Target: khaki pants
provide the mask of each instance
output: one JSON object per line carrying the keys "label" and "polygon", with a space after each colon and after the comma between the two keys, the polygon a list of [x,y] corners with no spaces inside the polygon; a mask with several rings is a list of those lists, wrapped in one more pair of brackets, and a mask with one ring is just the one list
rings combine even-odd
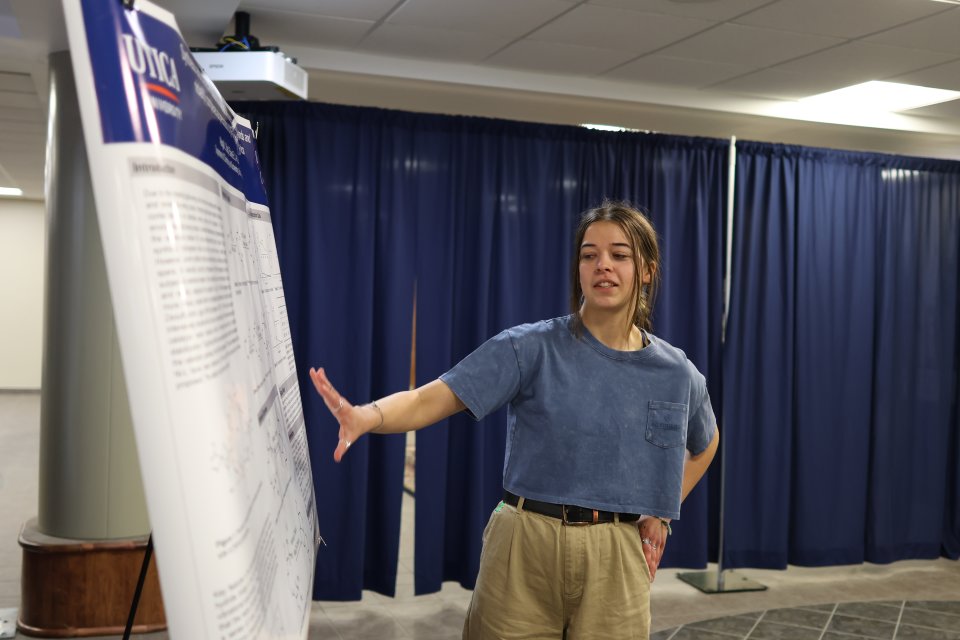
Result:
{"label": "khaki pants", "polygon": [[502,503],[493,513],[484,532],[479,574],[463,630],[463,640],[553,639],[582,640],[648,639],[650,618],[649,600],[650,576],[635,523],[608,523],[585,526],[564,525],[561,520],[522,510],[522,501],[517,509]]}

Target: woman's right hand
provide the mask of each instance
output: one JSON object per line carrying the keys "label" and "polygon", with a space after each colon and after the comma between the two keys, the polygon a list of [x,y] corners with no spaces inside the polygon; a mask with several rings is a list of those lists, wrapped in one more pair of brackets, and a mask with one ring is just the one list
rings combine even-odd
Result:
{"label": "woman's right hand", "polygon": [[379,415],[371,406],[353,406],[332,386],[322,367],[318,369],[311,368],[309,373],[316,389],[330,412],[337,420],[339,424],[339,441],[334,453],[335,462],[340,462],[347,450],[363,435],[377,426]]}
{"label": "woman's right hand", "polygon": [[638,531],[641,537],[641,542],[645,559],[649,570],[651,582],[653,581],[663,555],[669,532],[666,524],[658,518],[653,516],[642,516],[637,522]]}

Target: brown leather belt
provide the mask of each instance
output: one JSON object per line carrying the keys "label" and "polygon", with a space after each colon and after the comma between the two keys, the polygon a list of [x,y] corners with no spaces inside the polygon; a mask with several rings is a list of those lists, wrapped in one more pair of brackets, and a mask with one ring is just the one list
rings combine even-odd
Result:
{"label": "brown leather belt", "polygon": [[[585,525],[611,522],[615,522],[615,516],[619,515],[620,522],[634,522],[640,518],[640,514],[626,513],[615,514],[615,512],[591,509],[573,505],[564,505],[524,498],[523,509],[536,513],[559,519],[569,525]],[[504,491],[503,502],[515,507],[519,505],[519,496],[508,491]]]}

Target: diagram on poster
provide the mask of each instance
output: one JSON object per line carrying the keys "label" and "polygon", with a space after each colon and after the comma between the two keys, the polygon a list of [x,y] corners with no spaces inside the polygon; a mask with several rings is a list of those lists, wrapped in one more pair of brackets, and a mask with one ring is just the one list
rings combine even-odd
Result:
{"label": "diagram on poster", "polygon": [[63,0],[103,245],[168,624],[172,638],[306,638],[317,537],[317,518],[302,409],[275,241],[250,123],[234,114],[194,61],[171,14],[143,0],[126,7],[120,0]]}

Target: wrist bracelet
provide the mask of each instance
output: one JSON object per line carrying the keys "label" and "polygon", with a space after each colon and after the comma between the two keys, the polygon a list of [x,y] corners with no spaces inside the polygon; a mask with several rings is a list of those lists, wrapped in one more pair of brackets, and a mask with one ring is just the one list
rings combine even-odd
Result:
{"label": "wrist bracelet", "polygon": [[660,522],[662,526],[666,528],[668,536],[672,534],[672,528],[670,523],[667,519],[660,517],[656,517]]}
{"label": "wrist bracelet", "polygon": [[380,421],[378,425],[371,430],[375,431],[384,425],[384,414],[379,406],[376,401],[373,401],[369,404],[379,413],[380,417]]}

